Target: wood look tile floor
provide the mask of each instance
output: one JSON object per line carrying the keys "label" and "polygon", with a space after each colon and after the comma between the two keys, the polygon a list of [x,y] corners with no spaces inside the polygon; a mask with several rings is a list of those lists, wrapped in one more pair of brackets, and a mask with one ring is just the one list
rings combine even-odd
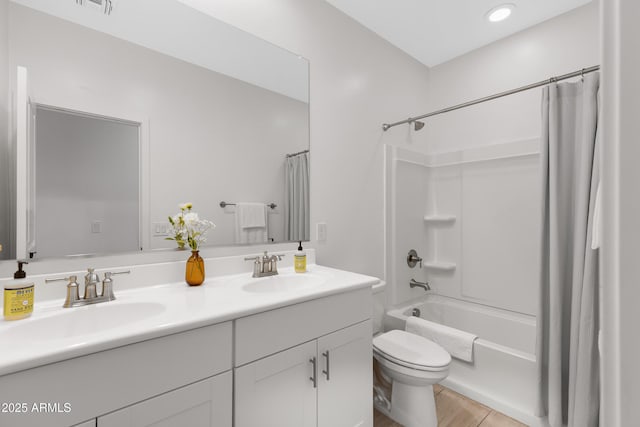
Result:
{"label": "wood look tile floor", "polygon": [[[441,386],[435,384],[434,389],[438,427],[526,427],[526,425],[519,422],[466,397]],[[374,411],[374,427],[404,427],[399,424],[394,422],[378,411]]]}

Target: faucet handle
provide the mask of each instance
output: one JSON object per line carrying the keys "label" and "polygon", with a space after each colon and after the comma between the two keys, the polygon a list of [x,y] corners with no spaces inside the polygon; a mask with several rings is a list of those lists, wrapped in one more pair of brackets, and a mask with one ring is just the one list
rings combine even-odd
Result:
{"label": "faucet handle", "polygon": [[278,274],[277,266],[277,262],[281,260],[284,256],[284,254],[274,254],[269,257],[268,266],[268,270],[269,272],[275,274],[273,275]]}
{"label": "faucet handle", "polygon": [[63,307],[66,308],[72,307],[80,298],[79,295],[79,285],[77,282],[77,275],[72,275],[64,278],[45,279],[45,283],[48,283],[62,281],[68,281],[66,298]]}
{"label": "faucet handle", "polygon": [[112,275],[110,276],[125,274],[129,274],[132,272],[129,270],[123,270],[125,271],[111,272],[106,272],[105,275],[108,274]]}
{"label": "faucet handle", "polygon": [[115,272],[105,272],[104,275],[105,276],[102,282],[102,288],[101,297],[106,297],[110,301],[115,300],[116,298],[113,292],[113,281],[111,277],[115,275],[124,274],[130,274],[130,269],[125,271]]}
{"label": "faucet handle", "polygon": [[423,260],[422,258],[418,256],[416,250],[412,249],[408,252],[407,259],[407,264],[410,268],[414,268],[418,262],[420,264],[420,268],[422,268],[422,264]]}
{"label": "faucet handle", "polygon": [[254,261],[253,265],[254,263],[253,273],[252,277],[259,277],[262,272],[262,268],[263,264],[262,259],[260,256],[254,256],[252,257],[245,257],[244,260],[247,261]]}
{"label": "faucet handle", "polygon": [[[45,279],[45,283],[49,283],[63,281],[68,281],[72,278],[70,277],[65,277],[63,278],[49,278]],[[72,277],[76,277],[78,276],[74,276]]]}

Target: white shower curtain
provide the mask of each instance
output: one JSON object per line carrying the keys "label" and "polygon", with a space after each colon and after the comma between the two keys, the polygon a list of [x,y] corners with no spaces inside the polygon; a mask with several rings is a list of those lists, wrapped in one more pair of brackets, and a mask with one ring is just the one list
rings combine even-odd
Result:
{"label": "white shower curtain", "polygon": [[540,296],[538,311],[538,332],[536,350],[539,386],[538,415],[547,415],[551,426],[587,427],[598,426],[599,406],[599,358],[597,344],[598,328],[598,251],[591,249],[594,209],[599,177],[599,144],[597,134],[599,73],[584,75],[584,81],[548,85],[543,91],[542,113],[542,148],[543,206]]}
{"label": "white shower curtain", "polygon": [[284,210],[285,218],[285,241],[306,241],[310,240],[309,188],[309,152],[304,152],[293,156],[286,157],[285,162],[285,205]]}

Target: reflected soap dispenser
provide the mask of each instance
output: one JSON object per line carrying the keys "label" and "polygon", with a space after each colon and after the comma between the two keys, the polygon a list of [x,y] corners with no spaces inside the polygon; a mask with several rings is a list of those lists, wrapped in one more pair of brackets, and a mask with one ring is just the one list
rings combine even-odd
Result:
{"label": "reflected soap dispenser", "polygon": [[4,286],[4,297],[3,312],[5,320],[19,320],[30,316],[33,312],[34,294],[34,284],[26,282],[26,273],[23,269],[23,264],[29,264],[25,261],[18,261],[18,269],[14,274],[14,282]]}
{"label": "reflected soap dispenser", "polygon": [[306,258],[306,254],[302,247],[301,241],[299,241],[299,245],[296,252],[294,256],[294,269],[296,273],[303,273],[307,271],[306,266],[307,262]]}

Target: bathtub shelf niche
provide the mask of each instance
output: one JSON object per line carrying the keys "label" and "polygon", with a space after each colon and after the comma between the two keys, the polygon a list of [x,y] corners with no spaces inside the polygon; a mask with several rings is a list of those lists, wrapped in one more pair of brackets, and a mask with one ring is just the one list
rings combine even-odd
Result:
{"label": "bathtub shelf niche", "polygon": [[453,215],[425,215],[424,218],[425,223],[430,224],[442,224],[453,223],[456,221],[457,217]]}
{"label": "bathtub shelf niche", "polygon": [[424,268],[427,269],[441,271],[453,271],[456,269],[457,265],[456,263],[450,262],[437,261],[434,261],[430,262],[425,262],[424,264]]}

